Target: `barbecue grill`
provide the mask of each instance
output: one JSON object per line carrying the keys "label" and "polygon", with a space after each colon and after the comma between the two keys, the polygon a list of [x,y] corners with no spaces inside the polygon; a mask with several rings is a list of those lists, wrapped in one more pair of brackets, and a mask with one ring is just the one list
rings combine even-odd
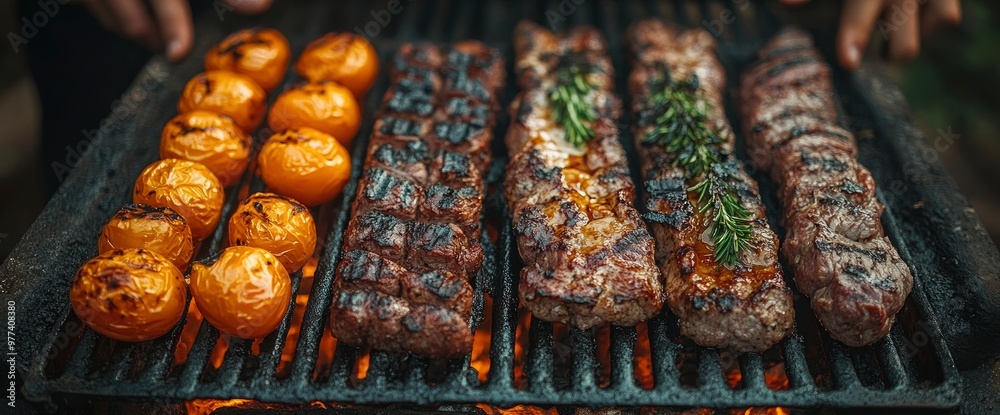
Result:
{"label": "barbecue grill", "polygon": [[[290,39],[294,57],[312,40],[331,30],[366,32],[385,63],[403,41],[424,40],[443,43],[475,37],[501,49],[510,62],[512,26],[523,17],[559,27],[588,23],[600,27],[608,38],[617,78],[617,93],[624,98],[628,60],[621,42],[626,26],[640,17],[659,16],[687,26],[709,26],[721,39],[719,52],[732,88],[758,45],[781,27],[782,18],[770,6],[744,2],[554,0],[546,2],[403,1],[401,14],[392,13],[386,4],[316,1],[280,4],[259,19],[243,18],[218,7],[195,22],[199,34],[192,58],[172,66],[159,57],[149,63],[103,126],[91,149],[2,268],[3,286],[18,290],[18,361],[25,397],[56,407],[92,400],[177,402],[195,399],[245,399],[292,404],[316,402],[429,405],[440,409],[451,404],[710,407],[727,408],[762,406],[864,408],[907,411],[956,409],[962,401],[962,379],[952,354],[964,365],[976,364],[976,347],[990,343],[1000,319],[993,299],[1000,290],[990,278],[1000,264],[997,251],[940,165],[924,156],[931,149],[913,125],[899,93],[873,65],[855,74],[834,73],[844,118],[859,139],[860,159],[879,182],[886,232],[915,275],[915,287],[888,338],[866,348],[850,348],[831,340],[815,320],[806,298],[796,295],[797,331],[766,354],[749,353],[734,361],[726,354],[678,339],[677,320],[667,311],[638,329],[629,327],[569,332],[570,358],[564,360],[556,347],[565,328],[519,314],[517,288],[520,263],[499,185],[503,177],[506,115],[498,122],[484,224],[485,266],[476,278],[473,325],[489,320],[489,370],[483,383],[468,357],[444,362],[325,343],[334,275],[373,120],[388,81],[384,72],[365,100],[364,126],[352,146],[353,172],[343,196],[313,212],[327,227],[313,278],[293,274],[293,290],[308,293],[308,302],[291,305],[304,314],[298,325],[291,309],[275,333],[256,343],[237,339],[221,343],[219,330],[202,321],[183,359],[174,356],[183,333],[195,331],[186,319],[165,337],[140,344],[115,343],[84,327],[70,310],[67,294],[74,270],[96,252],[96,236],[104,222],[129,199],[132,182],[144,166],[156,159],[160,129],[171,117],[185,81],[202,70],[200,56],[229,32],[253,25],[276,27]],[[247,193],[265,188],[250,172],[241,185],[228,191],[222,224]],[[763,174],[755,173],[773,226],[781,236],[774,183]],[[198,257],[209,258],[224,247],[224,226],[203,243]],[[636,355],[648,349],[653,384],[636,379]],[[281,366],[289,330],[298,332],[292,360]],[[622,125],[622,139],[638,176],[629,128]],[[774,387],[764,376],[776,366],[788,383]],[[726,107],[733,126],[740,125],[731,97]],[[513,80],[508,81],[505,106],[516,92]],[[832,34],[821,30],[813,32],[822,45]],[[369,364],[362,380],[356,372],[361,360]],[[299,81],[291,70],[282,87]],[[331,362],[318,358],[334,346]],[[270,131],[255,134],[258,148]],[[969,301],[955,300],[959,289]],[[212,356],[223,353],[217,367]]]}

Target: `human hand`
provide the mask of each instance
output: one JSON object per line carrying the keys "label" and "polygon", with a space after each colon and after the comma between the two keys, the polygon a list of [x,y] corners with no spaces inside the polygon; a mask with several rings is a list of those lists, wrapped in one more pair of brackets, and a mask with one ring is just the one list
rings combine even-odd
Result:
{"label": "human hand", "polygon": [[[190,7],[187,0],[80,0],[103,26],[108,30],[138,42],[153,50],[163,50],[170,61],[176,61],[189,54],[193,41],[193,27]],[[237,13],[250,14],[261,13],[269,8],[273,0],[218,0]]]}
{"label": "human hand", "polygon": [[[925,37],[944,26],[954,26],[961,22],[962,12],[959,0],[845,0],[837,36],[836,45],[837,56],[840,63],[846,69],[855,69],[860,65],[862,56],[877,22],[879,32],[888,39],[888,56],[890,60],[899,61],[911,60],[919,54],[921,37]],[[795,6],[806,4],[812,0],[780,0],[784,5]]]}

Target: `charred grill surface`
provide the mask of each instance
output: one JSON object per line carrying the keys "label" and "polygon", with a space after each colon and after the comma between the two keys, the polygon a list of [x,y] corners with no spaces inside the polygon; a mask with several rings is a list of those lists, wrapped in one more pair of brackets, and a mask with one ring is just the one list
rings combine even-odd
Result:
{"label": "charred grill surface", "polygon": [[[594,27],[578,27],[561,37],[534,23],[520,22],[514,30],[517,78],[521,91],[511,105],[512,121],[505,140],[510,157],[505,184],[505,194],[513,219],[518,248],[525,265],[520,274],[519,295],[524,306],[542,320],[566,323],[583,329],[603,324],[634,325],[659,313],[663,303],[662,283],[653,258],[654,243],[633,204],[634,190],[627,167],[626,155],[619,141],[617,121],[621,111],[619,99],[613,94],[613,72],[604,36]],[[585,98],[585,104],[594,113],[593,138],[579,146],[569,143],[565,128],[556,122],[550,93],[557,85],[557,71],[570,63],[587,67],[587,79],[594,88]]]}
{"label": "charred grill surface", "polygon": [[744,130],[747,137],[748,151],[757,166],[768,171],[778,184],[786,235],[781,251],[793,270],[797,288],[810,298],[813,311],[832,337],[850,346],[868,345],[886,336],[913,285],[913,279],[908,268],[883,232],[880,218],[884,207],[876,198],[874,178],[856,159],[857,146],[851,133],[839,127],[829,68],[806,33],[789,29],[769,41],[758,53],[759,60],[743,74],[741,89]]}
{"label": "charred grill surface", "polygon": [[[644,178],[647,212],[644,216],[657,245],[656,258],[665,279],[667,303],[680,320],[680,333],[705,346],[730,348],[738,352],[766,350],[788,335],[793,328],[794,312],[790,291],[785,285],[778,259],[778,238],[769,227],[756,183],[744,171],[733,153],[733,135],[722,109],[726,82],[724,70],[715,56],[716,40],[705,30],[680,30],[666,25],[659,20],[644,20],[630,27],[627,36],[634,64],[629,79],[633,114],[637,120],[633,129]],[[726,180],[738,196],[740,204],[749,211],[750,241],[751,247],[742,251],[734,265],[725,265],[716,259],[710,230],[712,213],[699,208],[698,193],[691,189],[697,179],[676,161],[679,155],[665,144],[646,140],[659,127],[653,97],[663,86],[661,80],[668,76],[676,80],[698,79],[698,90],[709,106],[706,127],[716,130],[720,141],[714,147],[723,157],[716,168],[728,169]]]}
{"label": "charred grill surface", "polygon": [[449,52],[428,44],[404,44],[393,60],[389,71],[393,83],[384,96],[382,111],[377,118],[345,239],[344,256],[338,266],[330,322],[334,336],[347,344],[393,351],[406,351],[433,358],[449,358],[467,355],[472,349],[472,335],[469,325],[473,293],[470,281],[483,264],[483,253],[479,241],[484,192],[482,174],[491,160],[489,148],[498,105],[496,95],[505,77],[499,51],[471,41],[456,44]]}

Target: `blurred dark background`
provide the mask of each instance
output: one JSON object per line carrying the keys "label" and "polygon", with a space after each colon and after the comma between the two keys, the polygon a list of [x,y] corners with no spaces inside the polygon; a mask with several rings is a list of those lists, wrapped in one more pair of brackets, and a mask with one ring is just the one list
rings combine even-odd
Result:
{"label": "blurred dark background", "polygon": [[[70,116],[85,127],[50,125],[48,130],[70,141],[84,139],[112,109],[113,103],[131,82],[132,77],[118,77],[108,82],[89,82],[95,73],[112,68],[133,75],[150,55],[140,47],[101,31],[82,7],[65,4],[31,40],[80,53],[75,65],[45,65],[45,60],[33,59],[34,67],[29,67],[25,45],[19,45],[17,52],[9,34],[21,34],[22,28],[18,6],[37,7],[36,1],[5,1],[0,6],[0,33],[4,34],[9,44],[0,45],[0,213],[0,261],[6,257],[43,208],[50,193],[86,147],[69,148],[58,146],[42,149],[40,143],[42,112],[38,91],[50,95],[74,88],[65,100],[47,100],[48,112],[59,111]],[[903,92],[928,140],[933,140],[944,132],[959,136],[953,143],[938,154],[970,201],[995,242],[1000,241],[1000,191],[1000,132],[994,122],[1000,109],[1000,55],[995,47],[1000,41],[1000,27],[996,26],[1000,4],[987,0],[964,0],[963,5],[963,22],[960,27],[942,32],[923,42],[919,59],[905,65],[890,65],[889,70]],[[829,20],[830,25],[836,24],[837,2],[813,2],[820,3],[795,11],[795,15]],[[880,59],[881,35],[875,32],[867,59]],[[55,165],[42,162],[45,152],[63,155],[65,159]],[[95,27],[91,36],[80,36],[71,31],[81,24]],[[31,73],[43,74],[47,82],[36,86]],[[88,96],[87,102],[69,96]]]}

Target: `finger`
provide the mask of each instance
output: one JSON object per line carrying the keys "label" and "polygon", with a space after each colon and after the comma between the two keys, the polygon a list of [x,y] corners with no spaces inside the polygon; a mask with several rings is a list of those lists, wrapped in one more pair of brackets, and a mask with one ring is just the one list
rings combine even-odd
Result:
{"label": "finger", "polygon": [[841,16],[841,21],[837,39],[837,53],[840,64],[847,69],[856,69],[860,64],[863,52],[868,43],[874,25],[884,5],[882,1],[874,0],[846,0]]}
{"label": "finger", "polygon": [[270,8],[273,0],[224,0],[222,1],[232,7],[237,13],[254,15],[262,13]]}
{"label": "finger", "polygon": [[193,41],[193,27],[190,8],[186,0],[160,0],[151,2],[162,37],[166,45],[165,54],[170,61],[176,61],[187,55],[191,48]]}
{"label": "finger", "polygon": [[88,10],[95,18],[103,28],[111,32],[116,31],[116,21],[106,3],[98,0],[87,0],[83,2]]}
{"label": "finger", "polygon": [[107,0],[108,6],[115,17],[118,24],[118,31],[126,37],[138,41],[151,49],[157,49],[161,46],[161,41],[154,27],[147,8],[141,0]]}
{"label": "finger", "polygon": [[961,23],[962,17],[961,5],[959,0],[929,0],[925,5],[923,11],[923,20],[921,23],[921,34],[926,37],[935,31],[943,27],[952,26],[956,26]]}
{"label": "finger", "polygon": [[[920,46],[919,21],[917,10],[918,7],[917,0],[894,0],[894,6],[900,8],[896,10],[913,10],[912,14],[905,14],[905,18],[894,21],[895,29],[890,35],[888,42],[889,52],[888,56],[890,60],[899,61],[907,61],[916,58],[919,53]],[[890,13],[888,8],[886,14]],[[886,16],[887,19],[892,17]]]}

